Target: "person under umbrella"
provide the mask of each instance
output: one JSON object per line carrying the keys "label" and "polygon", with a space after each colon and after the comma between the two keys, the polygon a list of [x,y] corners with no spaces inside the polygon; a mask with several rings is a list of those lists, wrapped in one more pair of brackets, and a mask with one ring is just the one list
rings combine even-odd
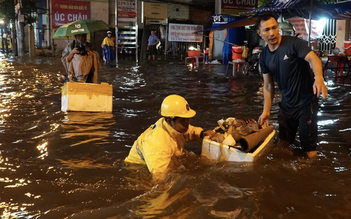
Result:
{"label": "person under umbrella", "polygon": [[102,49],[102,54],[104,62],[104,63],[112,61],[115,59],[114,54],[115,53],[114,48],[114,44],[115,44],[112,38],[112,31],[107,31],[107,34],[108,36],[104,38],[101,45]]}
{"label": "person under umbrella", "polygon": [[61,59],[66,71],[67,76],[61,75],[61,79],[65,82],[69,81],[73,81],[93,83],[98,83],[99,72],[101,63],[100,62],[99,54],[93,50],[93,45],[86,41],[87,34],[78,34],[74,35],[75,39],[67,45],[62,53],[62,57]]}
{"label": "person under umbrella", "polygon": [[101,66],[99,54],[93,50],[93,45],[87,42],[87,34],[102,30],[107,30],[110,26],[103,21],[99,20],[77,20],[70,23],[65,24],[59,27],[54,33],[53,38],[74,36],[75,39],[70,43],[68,44],[62,53],[62,57],[61,59],[66,71],[66,75],[61,75],[60,79],[65,82],[70,80],[71,81],[98,83],[100,67]]}

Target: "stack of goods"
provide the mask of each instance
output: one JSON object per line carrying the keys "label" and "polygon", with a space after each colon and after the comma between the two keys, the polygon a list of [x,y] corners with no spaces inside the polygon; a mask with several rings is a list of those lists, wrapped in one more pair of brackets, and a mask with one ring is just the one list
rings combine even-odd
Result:
{"label": "stack of goods", "polygon": [[255,150],[257,146],[258,146],[271,134],[274,129],[274,125],[270,125],[266,127],[260,127],[257,122],[253,119],[245,120],[240,120],[230,117],[225,120],[222,119],[217,121],[219,126],[214,129],[216,132],[215,136],[212,137],[211,140],[216,142],[225,144],[229,146],[234,147],[240,150],[247,152],[251,152]]}

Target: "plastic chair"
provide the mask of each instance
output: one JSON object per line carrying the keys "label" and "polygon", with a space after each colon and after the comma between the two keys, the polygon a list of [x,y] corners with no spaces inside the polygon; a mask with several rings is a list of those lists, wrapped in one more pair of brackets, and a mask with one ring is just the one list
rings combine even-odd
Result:
{"label": "plastic chair", "polygon": [[335,77],[339,76],[343,76],[344,71],[348,73],[349,75],[350,67],[350,63],[347,57],[348,56],[329,56],[327,61],[323,69],[324,71],[324,75],[327,76],[327,73],[328,69],[334,71]]}
{"label": "plastic chair", "polygon": [[191,57],[187,56],[189,57],[185,57],[185,66],[187,66],[187,60],[190,59],[191,59],[192,63],[192,69],[194,70],[195,67],[194,62],[196,63],[196,69],[199,69],[199,59],[203,59],[203,64],[204,64],[203,68],[205,68],[205,61],[204,56],[189,56]]}
{"label": "plastic chair", "polygon": [[238,73],[236,72],[241,72],[246,75],[248,75],[248,66],[249,66],[248,62],[245,62],[245,60],[238,59],[236,60],[228,61],[226,73],[226,76],[230,75],[229,74],[230,65],[232,65],[233,69],[232,75],[234,76]]}

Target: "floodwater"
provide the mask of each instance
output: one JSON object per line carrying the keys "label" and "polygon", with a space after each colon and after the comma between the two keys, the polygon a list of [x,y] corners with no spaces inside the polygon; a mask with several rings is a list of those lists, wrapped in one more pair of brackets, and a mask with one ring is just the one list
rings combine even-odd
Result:
{"label": "floodwater", "polygon": [[[351,176],[350,172],[351,134],[350,112],[351,108],[351,78],[335,79],[331,77],[327,79],[329,95],[326,100],[320,100],[318,158],[314,161],[305,160],[297,141],[289,148],[272,147],[269,151],[253,163],[237,163],[231,162],[213,163],[201,158],[201,142],[187,144],[188,152],[180,159],[184,167],[171,173],[165,183],[157,185],[151,184],[151,177],[145,167],[133,168],[123,162],[131,146],[140,133],[159,118],[158,111],[163,98],[170,94],[183,95],[197,114],[190,122],[194,125],[209,129],[216,127],[216,121],[223,118],[232,117],[240,119],[259,118],[263,105],[262,79],[260,75],[242,75],[226,77],[226,68],[222,65],[207,66],[196,71],[190,71],[181,60],[142,62],[137,65],[131,60],[121,60],[120,66],[103,66],[100,80],[113,85],[113,113],[82,113],[61,111],[61,85],[56,78],[64,69],[58,57],[45,57],[18,59],[1,57],[0,65],[0,214],[2,219],[23,218],[57,219],[62,218],[187,218],[191,219],[220,218],[260,219],[285,218],[296,219],[351,218]],[[277,126],[279,93],[275,97],[270,123]]]}

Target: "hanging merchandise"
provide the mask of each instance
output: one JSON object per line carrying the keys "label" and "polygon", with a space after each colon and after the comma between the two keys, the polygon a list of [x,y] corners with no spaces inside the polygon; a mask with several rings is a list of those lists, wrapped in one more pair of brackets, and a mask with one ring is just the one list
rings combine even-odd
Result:
{"label": "hanging merchandise", "polygon": [[165,32],[165,28],[161,25],[159,28],[160,32],[160,37],[163,41],[165,38],[165,34],[166,36]]}
{"label": "hanging merchandise", "polygon": [[245,58],[243,59],[247,58],[247,50],[246,46],[243,46],[242,58]]}

